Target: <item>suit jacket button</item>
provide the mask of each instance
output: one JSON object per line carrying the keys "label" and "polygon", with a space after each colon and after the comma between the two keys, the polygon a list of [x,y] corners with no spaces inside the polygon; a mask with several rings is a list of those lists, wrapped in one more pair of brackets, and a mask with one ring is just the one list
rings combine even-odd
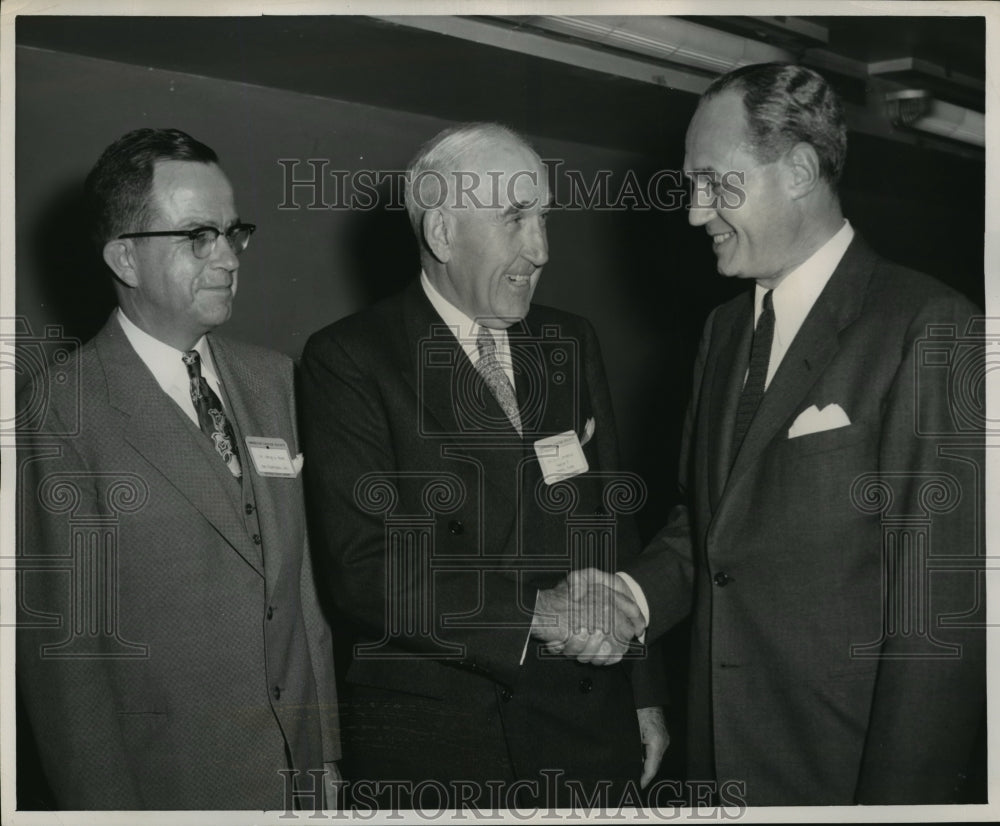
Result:
{"label": "suit jacket button", "polygon": [[254,505],[251,503],[246,503],[245,508],[245,512],[247,515],[251,515],[255,509]]}
{"label": "suit jacket button", "polygon": [[253,534],[252,539],[255,545],[260,545],[262,541],[260,535],[258,534]]}
{"label": "suit jacket button", "polygon": [[460,521],[456,520],[450,522],[448,527],[449,531],[452,535],[460,535],[464,533],[464,524]]}
{"label": "suit jacket button", "polygon": [[272,688],[272,695],[275,700],[279,700],[281,695],[281,688],[277,685]]}
{"label": "suit jacket button", "polygon": [[503,701],[506,702],[510,701],[512,698],[512,692],[507,688],[505,687],[500,689],[500,695]]}
{"label": "suit jacket button", "polygon": [[272,619],[274,614],[274,610],[273,606],[268,606],[266,614],[266,618],[267,620],[271,620]]}
{"label": "suit jacket button", "polygon": [[585,694],[591,692],[593,688],[593,684],[591,678],[588,677],[580,680],[579,685],[579,692]]}
{"label": "suit jacket button", "polygon": [[732,581],[732,578],[724,572],[720,571],[714,575],[713,579],[715,584],[720,587],[724,587]]}

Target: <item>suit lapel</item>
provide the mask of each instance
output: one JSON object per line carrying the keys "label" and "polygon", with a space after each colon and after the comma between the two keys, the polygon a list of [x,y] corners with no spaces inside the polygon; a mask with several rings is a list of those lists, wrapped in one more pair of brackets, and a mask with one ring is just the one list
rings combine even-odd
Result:
{"label": "suit lapel", "polygon": [[451,330],[438,315],[426,297],[418,280],[407,289],[404,302],[404,319],[406,334],[401,343],[403,350],[401,361],[405,365],[404,374],[417,396],[420,409],[419,434],[465,442],[465,434],[481,437],[483,417],[494,420],[505,415]]}
{"label": "suit lapel", "polygon": [[725,488],[732,466],[732,445],[737,407],[748,363],[753,331],[752,290],[736,304],[729,315],[719,314],[715,322],[720,326],[721,345],[713,355],[710,365],[709,432],[715,435],[708,442],[708,482],[711,505],[714,510]]}
{"label": "suit lapel", "polygon": [[538,434],[549,435],[580,429],[578,402],[580,388],[584,378],[582,350],[572,355],[559,343],[565,332],[552,324],[554,335],[550,335],[548,330],[539,327],[530,313],[524,320],[507,329],[515,375],[515,386],[523,430],[531,443]]}
{"label": "suit lapel", "polygon": [[[416,394],[419,421],[417,438],[437,441],[443,453],[449,443],[459,448],[458,453],[475,455],[483,467],[484,483],[514,504],[518,501],[513,487],[516,465],[522,454],[522,442],[511,425],[507,424],[504,412],[453,334],[433,308],[418,280],[408,287],[403,304],[406,335],[399,342],[405,353],[400,354],[404,375]],[[502,422],[494,430],[481,425],[484,420]]]}
{"label": "suit lapel", "polygon": [[[208,342],[225,393],[228,411],[239,446],[243,472],[241,486],[231,486],[237,496],[236,507],[240,512],[251,496],[258,512],[258,523],[263,536],[263,556],[260,560],[267,573],[268,586],[273,588],[283,558],[276,550],[284,546],[282,537],[267,534],[284,522],[280,515],[284,512],[274,499],[274,488],[257,475],[245,441],[246,436],[278,437],[277,423],[285,417],[272,406],[273,391],[259,381],[259,372],[231,352],[231,345],[224,339],[209,335]],[[294,480],[281,480],[287,483],[282,489],[294,488]],[[288,443],[289,450],[294,451],[295,445]]]}
{"label": "suit lapel", "polygon": [[751,423],[742,447],[736,457],[729,480],[730,486],[755,462],[768,444],[789,426],[789,421],[805,396],[834,357],[839,347],[838,334],[860,314],[867,284],[876,259],[873,253],[859,237],[855,237],[835,271],[806,318],[776,372]]}
{"label": "suit lapel", "polygon": [[124,439],[140,454],[204,517],[251,566],[260,572],[260,565],[247,547],[246,533],[239,510],[238,487],[210,442],[160,387],[153,376],[128,342],[116,319],[113,315],[94,341],[107,378],[110,404],[125,415]]}

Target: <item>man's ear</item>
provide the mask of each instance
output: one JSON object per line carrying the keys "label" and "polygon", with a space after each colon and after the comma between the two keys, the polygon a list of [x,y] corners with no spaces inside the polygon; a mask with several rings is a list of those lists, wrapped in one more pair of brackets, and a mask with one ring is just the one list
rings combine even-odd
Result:
{"label": "man's ear", "polygon": [[442,209],[438,208],[425,211],[422,218],[422,230],[424,239],[427,246],[436,259],[442,263],[446,263],[450,260],[452,253],[451,249],[452,229],[448,217]]}
{"label": "man's ear", "polygon": [[815,148],[807,142],[798,142],[786,154],[785,160],[790,174],[790,194],[793,199],[798,199],[812,192],[821,179],[819,158]]}
{"label": "man's ear", "polygon": [[106,242],[102,252],[104,260],[120,281],[130,287],[137,287],[139,281],[137,272],[133,245],[126,239],[117,239]]}

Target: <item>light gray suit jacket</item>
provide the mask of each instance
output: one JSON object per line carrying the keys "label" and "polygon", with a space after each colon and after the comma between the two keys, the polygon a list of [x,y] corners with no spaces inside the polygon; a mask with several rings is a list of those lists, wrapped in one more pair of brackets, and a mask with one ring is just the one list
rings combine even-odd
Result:
{"label": "light gray suit jacket", "polygon": [[113,318],[62,373],[80,381],[44,382],[30,391],[46,401],[45,423],[30,449],[20,450],[19,549],[23,589],[18,638],[18,681],[48,779],[61,809],[253,809],[285,807],[285,769],[309,770],[340,757],[330,631],[319,609],[311,567],[300,478],[263,477],[256,472],[243,439],[248,436],[282,437],[293,456],[298,452],[291,360],[281,355],[212,335],[208,338],[241,450],[244,480],[235,480],[203,434],[160,388]]}

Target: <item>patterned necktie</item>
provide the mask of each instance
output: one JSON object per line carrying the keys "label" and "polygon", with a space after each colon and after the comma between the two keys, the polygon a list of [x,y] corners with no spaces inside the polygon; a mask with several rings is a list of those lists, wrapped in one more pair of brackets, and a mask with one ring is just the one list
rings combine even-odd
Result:
{"label": "patterned necktie", "polygon": [[196,350],[184,352],[182,360],[187,369],[190,382],[190,394],[198,417],[200,428],[211,440],[216,450],[236,479],[242,478],[242,471],[236,441],[232,427],[225,415],[221,401],[202,376],[200,355]]}
{"label": "patterned necktie", "polygon": [[497,355],[495,339],[488,328],[480,326],[477,341],[479,358],[475,366],[518,434],[522,435],[522,424],[514,389],[503,368]]}
{"label": "patterned necktie", "polygon": [[738,403],[732,453],[734,461],[740,448],[765,391],[765,387],[773,339],[775,319],[772,300],[772,290],[768,290],[763,297],[762,308],[754,333],[751,350],[748,375]]}

